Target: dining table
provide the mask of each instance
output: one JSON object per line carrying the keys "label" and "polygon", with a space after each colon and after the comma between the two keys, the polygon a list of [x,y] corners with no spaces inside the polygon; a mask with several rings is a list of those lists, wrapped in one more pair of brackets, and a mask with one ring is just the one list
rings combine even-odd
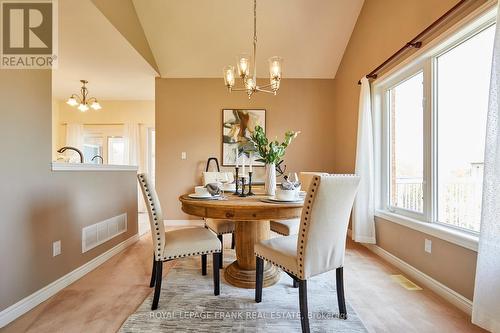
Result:
{"label": "dining table", "polygon": [[[267,195],[259,194],[243,197],[236,195],[229,194],[222,200],[213,200],[193,199],[187,194],[179,196],[183,212],[196,217],[229,220],[235,221],[235,244],[236,260],[224,269],[224,277],[227,283],[237,287],[250,289],[255,288],[256,268],[256,260],[254,252],[254,244],[270,238],[270,220],[286,220],[300,217],[303,206],[303,202],[272,202]],[[264,274],[263,287],[270,287],[279,281],[281,272],[276,266],[266,262],[264,268]]]}

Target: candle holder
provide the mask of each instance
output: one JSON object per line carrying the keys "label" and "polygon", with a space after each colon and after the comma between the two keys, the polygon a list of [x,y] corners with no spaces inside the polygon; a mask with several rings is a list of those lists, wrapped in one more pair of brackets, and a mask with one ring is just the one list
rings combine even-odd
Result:
{"label": "candle holder", "polygon": [[242,189],[241,187],[241,194],[240,192],[239,197],[247,197],[247,194],[245,194],[245,178],[243,175],[241,178]]}
{"label": "candle holder", "polygon": [[253,172],[251,171],[250,170],[249,175],[248,191],[247,195],[250,196],[256,195],[252,192],[252,176]]}
{"label": "candle holder", "polygon": [[235,193],[232,195],[239,195],[239,184],[238,180],[239,172],[239,167],[235,167],[235,183],[236,181],[235,188]]}

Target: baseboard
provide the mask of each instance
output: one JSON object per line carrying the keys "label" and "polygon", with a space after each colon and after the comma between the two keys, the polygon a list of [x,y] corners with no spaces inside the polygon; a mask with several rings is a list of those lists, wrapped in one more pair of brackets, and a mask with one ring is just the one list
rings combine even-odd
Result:
{"label": "baseboard", "polygon": [[424,273],[397,257],[377,245],[369,244],[362,244],[371,251],[399,269],[406,274],[449,302],[467,314],[471,315],[472,311],[472,301],[463,296],[436,280]]}
{"label": "baseboard", "polygon": [[169,227],[178,226],[204,226],[204,220],[165,220],[164,222],[165,226]]}
{"label": "baseboard", "polygon": [[139,239],[139,235],[135,234],[135,235],[122,242],[105,252],[48,285],[21,300],[0,312],[0,329],[32,309],[57,293],[61,290],[101,265],[112,257],[125,249],[134,243]]}

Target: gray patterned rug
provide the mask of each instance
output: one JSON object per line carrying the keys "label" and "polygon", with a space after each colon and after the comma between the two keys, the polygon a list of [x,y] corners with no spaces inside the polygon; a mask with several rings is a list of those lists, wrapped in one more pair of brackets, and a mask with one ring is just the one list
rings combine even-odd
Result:
{"label": "gray patterned rug", "polygon": [[[158,310],[151,312],[152,293],[144,302],[125,322],[119,332],[301,332],[298,299],[298,289],[292,288],[292,280],[283,272],[279,284],[263,289],[262,303],[254,303],[254,289],[242,289],[231,286],[225,282],[221,270],[221,296],[214,296],[211,263],[210,257],[206,276],[201,276],[200,257],[181,259],[163,280]],[[308,301],[311,331],[316,332],[367,332],[363,324],[351,306],[347,303],[348,320],[338,319],[338,310],[335,289],[335,272],[333,271],[308,280]],[[234,260],[234,251],[225,249],[224,260],[226,266]]]}

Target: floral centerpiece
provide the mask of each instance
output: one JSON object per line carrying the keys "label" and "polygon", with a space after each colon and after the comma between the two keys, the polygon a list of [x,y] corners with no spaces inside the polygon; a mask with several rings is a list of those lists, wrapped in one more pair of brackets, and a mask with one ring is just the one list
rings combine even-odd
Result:
{"label": "floral centerpiece", "polygon": [[290,131],[286,131],[284,141],[280,143],[276,140],[270,141],[267,137],[262,127],[257,125],[251,136],[251,140],[254,145],[259,157],[257,160],[266,164],[265,190],[267,195],[275,195],[276,185],[276,165],[282,161],[287,148],[300,132]]}

